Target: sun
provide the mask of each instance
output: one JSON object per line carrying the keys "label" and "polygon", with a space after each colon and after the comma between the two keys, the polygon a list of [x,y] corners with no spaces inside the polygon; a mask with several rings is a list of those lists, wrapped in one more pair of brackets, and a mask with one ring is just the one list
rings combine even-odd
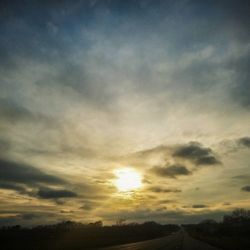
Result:
{"label": "sun", "polygon": [[117,178],[114,183],[118,190],[118,191],[122,192],[126,192],[135,190],[141,187],[142,185],[142,178],[140,174],[135,169],[131,168],[123,168],[115,170],[115,174]]}

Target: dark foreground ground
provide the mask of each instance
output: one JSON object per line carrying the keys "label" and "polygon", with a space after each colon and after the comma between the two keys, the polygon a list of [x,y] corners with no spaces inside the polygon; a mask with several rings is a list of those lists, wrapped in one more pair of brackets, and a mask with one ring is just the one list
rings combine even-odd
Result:
{"label": "dark foreground ground", "polygon": [[163,226],[155,224],[150,225],[131,225],[107,227],[64,228],[39,228],[27,230],[18,228],[6,229],[0,230],[0,249],[7,250],[19,249],[32,250],[79,250],[89,249],[98,250],[216,250],[220,249],[231,250],[250,250],[250,237],[224,237],[212,236],[201,231],[197,225],[181,227],[173,225],[167,225]]}
{"label": "dark foreground ground", "polygon": [[219,223],[213,224],[207,223],[209,224],[185,225],[185,229],[191,237],[217,247],[221,249],[228,250],[250,250],[250,223],[234,223],[230,224],[224,223]]}
{"label": "dark foreground ground", "polygon": [[162,237],[157,239],[140,242],[122,245],[111,247],[98,249],[101,250],[217,250],[219,249],[199,240],[197,240],[191,237],[182,229],[179,230],[179,231],[172,234],[168,236]]}
{"label": "dark foreground ground", "polygon": [[0,249],[7,250],[45,250],[49,249],[54,250],[77,250],[92,249],[123,244],[134,242],[138,242],[161,237],[169,235],[179,230],[178,225],[161,225],[153,222],[149,222],[141,224],[136,224],[112,226],[103,226],[99,223],[95,223],[87,225],[84,225],[72,222],[64,222],[59,224],[50,226],[42,226],[29,229],[21,228],[17,226],[9,228],[4,228],[0,230]]}
{"label": "dark foreground ground", "polygon": [[[98,228],[88,228],[88,233],[83,234],[84,229],[78,229],[62,230],[65,232],[56,236],[52,229],[50,235],[40,232],[40,236],[35,234],[33,230],[26,231],[18,229],[10,234],[1,234],[1,249],[7,250],[12,249],[30,249],[35,250],[46,249],[75,250],[73,249],[118,250],[176,250],[217,250],[219,249],[206,243],[191,237],[188,234],[183,228],[176,226],[147,225],[147,229],[140,225],[134,226],[106,227]],[[155,239],[147,240],[142,239],[146,237]],[[116,243],[132,242],[134,243],[120,244]],[[114,245],[108,247],[106,245]]]}

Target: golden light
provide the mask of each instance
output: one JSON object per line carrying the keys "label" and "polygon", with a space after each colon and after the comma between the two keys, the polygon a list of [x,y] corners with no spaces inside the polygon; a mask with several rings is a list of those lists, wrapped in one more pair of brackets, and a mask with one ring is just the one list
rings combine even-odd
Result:
{"label": "golden light", "polygon": [[115,174],[117,178],[114,183],[115,183],[115,185],[120,192],[126,192],[134,190],[140,188],[142,185],[142,178],[140,174],[135,169],[131,168],[123,168],[115,171]]}

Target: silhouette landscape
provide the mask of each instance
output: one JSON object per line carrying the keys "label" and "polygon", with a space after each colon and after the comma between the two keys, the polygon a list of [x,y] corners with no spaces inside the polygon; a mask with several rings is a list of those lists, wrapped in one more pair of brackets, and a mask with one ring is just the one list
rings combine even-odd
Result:
{"label": "silhouette landscape", "polygon": [[135,223],[126,224],[124,220],[119,219],[115,225],[105,226],[100,220],[93,223],[85,224],[69,221],[65,221],[60,223],[49,225],[41,225],[31,228],[23,228],[19,225],[8,227],[1,227],[0,232],[1,247],[4,249],[60,249],[64,250],[85,249],[153,249],[193,249],[205,249],[246,250],[250,248],[250,241],[249,237],[250,231],[250,210],[238,209],[229,215],[225,215],[221,223],[211,219],[204,220],[197,224],[187,224],[181,225],[167,224],[163,225],[152,221],[145,222],[141,224]]}

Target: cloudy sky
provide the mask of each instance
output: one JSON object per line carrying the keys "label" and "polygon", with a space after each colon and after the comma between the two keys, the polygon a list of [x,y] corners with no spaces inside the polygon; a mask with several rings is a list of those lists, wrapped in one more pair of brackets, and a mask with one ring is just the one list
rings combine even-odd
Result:
{"label": "cloudy sky", "polygon": [[[141,0],[111,0],[41,1],[22,0],[18,1],[1,1],[0,6],[0,215],[0,225],[12,224],[35,225],[41,223],[53,223],[68,219],[83,222],[102,220],[108,225],[121,218],[131,221],[153,220],[164,223],[197,222],[206,218],[218,219],[236,207],[250,208],[250,14],[249,1]],[[139,176],[140,185],[125,191],[116,184],[120,172],[124,170]]]}

